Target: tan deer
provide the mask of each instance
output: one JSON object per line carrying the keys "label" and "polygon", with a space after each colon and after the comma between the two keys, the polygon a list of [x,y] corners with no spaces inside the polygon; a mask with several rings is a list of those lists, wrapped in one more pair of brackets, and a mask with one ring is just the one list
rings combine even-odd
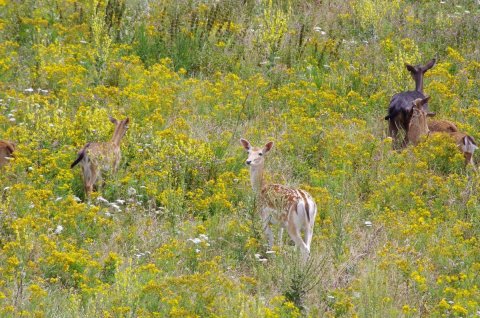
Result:
{"label": "tan deer", "polygon": [[407,141],[416,145],[420,142],[421,136],[430,134],[427,117],[434,116],[434,113],[430,113],[424,109],[424,104],[425,106],[430,98],[429,96],[424,98],[418,98],[412,102],[412,107],[410,111],[410,120],[408,125],[407,134]]}
{"label": "tan deer", "polygon": [[102,172],[110,171],[114,173],[118,170],[121,158],[121,154],[120,143],[128,128],[129,122],[129,118],[119,121],[113,117],[109,117],[110,121],[115,125],[115,130],[111,141],[107,142],[97,142],[87,143],[78,153],[77,159],[71,164],[71,168],[80,163],[82,173],[85,192],[85,196],[88,197],[90,192],[92,192],[97,181],[102,181]]}
{"label": "tan deer", "polygon": [[[286,228],[291,238],[300,249],[302,253],[305,257],[309,255],[313,232],[314,223],[317,211],[317,207],[313,199],[309,193],[303,190],[291,188],[278,184],[266,184],[263,177],[263,173],[265,160],[265,155],[270,151],[273,146],[273,142],[269,142],[261,148],[252,146],[247,140],[241,138],[240,142],[248,153],[248,157],[246,163],[250,169],[250,174],[251,184],[257,200],[264,231],[268,239],[268,247],[272,247],[274,238],[270,225],[272,223],[280,223],[281,227],[280,232],[280,242],[282,238],[283,228]],[[304,230],[304,239],[301,238],[301,230]]]}
{"label": "tan deer", "polygon": [[13,158],[13,153],[15,149],[15,145],[12,143],[8,141],[2,140],[0,140],[0,167],[4,166],[5,165],[9,162],[9,158]]}
{"label": "tan deer", "polygon": [[473,159],[473,153],[478,147],[474,139],[470,136],[462,132],[456,131],[450,131],[457,128],[453,123],[447,121],[443,124],[437,125],[437,128],[441,128],[444,130],[430,131],[427,117],[432,115],[422,107],[428,101],[429,97],[424,98],[426,99],[417,99],[413,102],[412,115],[409,125],[408,134],[408,140],[415,145],[419,143],[420,139],[423,135],[428,135],[431,133],[447,133],[454,141],[463,154],[465,159],[465,165],[471,164],[475,171],[476,169]]}

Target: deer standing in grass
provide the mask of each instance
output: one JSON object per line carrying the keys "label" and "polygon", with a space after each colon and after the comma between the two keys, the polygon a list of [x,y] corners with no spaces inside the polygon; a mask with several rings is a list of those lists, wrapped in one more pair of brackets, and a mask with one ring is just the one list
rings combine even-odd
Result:
{"label": "deer standing in grass", "polygon": [[[268,247],[272,247],[274,238],[270,225],[272,223],[280,223],[281,227],[280,232],[280,242],[282,239],[283,228],[286,228],[291,238],[300,249],[305,258],[309,255],[313,232],[314,223],[317,211],[317,206],[310,194],[304,190],[291,188],[278,184],[266,184],[263,177],[263,173],[265,160],[264,156],[270,151],[273,146],[273,142],[268,142],[263,148],[257,147],[252,147],[250,143],[244,139],[240,139],[241,144],[248,153],[248,157],[246,163],[250,169],[250,174],[251,184],[256,197],[256,201],[260,210],[263,229],[268,239]],[[301,230],[304,230],[304,239],[301,238]]]}
{"label": "deer standing in grass", "polygon": [[13,153],[15,149],[15,145],[12,143],[4,140],[0,140],[0,168],[8,163],[9,159],[13,157]]}
{"label": "deer standing in grass", "polygon": [[408,140],[415,145],[419,143],[420,139],[423,135],[428,135],[431,133],[447,133],[455,142],[464,155],[465,161],[465,165],[471,164],[475,171],[476,169],[473,159],[473,153],[478,147],[474,139],[470,136],[462,132],[456,131],[450,131],[457,128],[449,121],[441,121],[445,123],[435,128],[443,130],[431,131],[429,128],[430,126],[427,121],[427,117],[432,115],[423,108],[424,103],[428,102],[429,97],[422,99],[416,99],[413,103],[411,119],[409,125],[408,136]]}
{"label": "deer standing in grass", "polygon": [[[423,91],[423,82],[424,74],[435,65],[437,59],[433,59],[424,65],[417,65],[413,66],[405,63],[405,66],[410,73],[415,82],[415,90],[402,92],[395,94],[392,98],[389,105],[388,114],[384,119],[389,121],[389,136],[393,138],[393,149],[399,149],[403,148],[409,143],[408,135],[408,131],[412,106],[412,102],[418,98],[422,99],[426,98]],[[426,102],[422,107],[428,112],[428,104]],[[398,134],[404,132],[403,138]]]}
{"label": "deer standing in grass", "polygon": [[129,118],[119,121],[113,117],[109,117],[110,121],[115,125],[115,130],[111,141],[107,142],[97,142],[87,143],[78,153],[77,159],[71,164],[71,168],[75,167],[75,165],[80,164],[82,172],[86,198],[92,192],[97,181],[102,181],[102,172],[112,171],[114,174],[118,169],[121,158],[121,154],[120,143],[128,128],[129,122]]}

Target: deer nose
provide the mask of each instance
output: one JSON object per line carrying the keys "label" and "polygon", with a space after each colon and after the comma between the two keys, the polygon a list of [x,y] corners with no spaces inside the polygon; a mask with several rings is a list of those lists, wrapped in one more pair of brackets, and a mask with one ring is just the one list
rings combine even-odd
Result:
{"label": "deer nose", "polygon": [[246,163],[248,165],[252,164],[251,163],[251,160],[247,160]]}

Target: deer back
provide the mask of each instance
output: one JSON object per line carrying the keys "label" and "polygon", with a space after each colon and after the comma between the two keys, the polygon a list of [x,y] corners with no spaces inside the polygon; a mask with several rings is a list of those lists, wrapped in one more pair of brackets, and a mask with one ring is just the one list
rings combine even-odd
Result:
{"label": "deer back", "polygon": [[431,132],[449,132],[447,133],[453,132],[457,132],[459,131],[455,124],[454,123],[447,120],[429,120],[428,123],[428,127]]}

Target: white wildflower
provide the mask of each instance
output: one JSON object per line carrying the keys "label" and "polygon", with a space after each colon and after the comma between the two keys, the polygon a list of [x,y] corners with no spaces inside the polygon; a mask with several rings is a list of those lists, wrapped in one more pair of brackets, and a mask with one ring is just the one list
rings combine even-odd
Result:
{"label": "white wildflower", "polygon": [[129,187],[127,191],[127,194],[130,196],[134,196],[137,192],[133,187]]}
{"label": "white wildflower", "polygon": [[121,208],[116,204],[114,203],[110,203],[110,206],[116,210],[117,212],[121,212]]}
{"label": "white wildflower", "polygon": [[57,225],[57,226],[54,232],[56,234],[60,234],[63,230],[64,229],[62,225]]}
{"label": "white wildflower", "polygon": [[110,202],[101,196],[99,196],[98,198],[97,196],[97,201],[100,202],[109,204],[108,203]]}
{"label": "white wildflower", "polygon": [[195,238],[191,239],[191,238],[187,240],[190,241],[194,243],[194,244],[198,244],[202,242],[199,238]]}

